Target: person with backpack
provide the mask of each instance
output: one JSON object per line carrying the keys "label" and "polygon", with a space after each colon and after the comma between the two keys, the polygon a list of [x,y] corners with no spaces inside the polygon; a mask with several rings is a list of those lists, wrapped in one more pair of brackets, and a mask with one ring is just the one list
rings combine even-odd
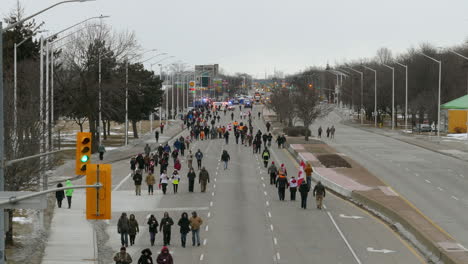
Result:
{"label": "person with backpack", "polygon": [[321,181],[318,181],[318,182],[314,188],[313,192],[313,196],[316,197],[316,201],[317,207],[318,209],[322,209],[323,198],[324,198],[326,194],[325,187],[322,185]]}
{"label": "person with backpack", "polygon": [[153,214],[152,213],[150,217],[148,220],[147,225],[148,223],[148,227],[150,234],[150,240],[151,246],[154,246],[155,241],[155,237],[158,232],[158,228],[159,224],[157,220]]}
{"label": "person with backpack", "polygon": [[276,184],[276,179],[278,172],[278,170],[273,160],[272,162],[268,169],[268,172],[270,176],[270,185],[272,185]]}
{"label": "person with backpack", "polygon": [[263,152],[262,151],[262,156],[264,164],[264,167],[267,168],[270,157],[270,153],[268,149],[267,148],[266,146]]}
{"label": "person with backpack", "polygon": [[198,169],[200,170],[202,166],[203,153],[202,153],[200,149],[197,149],[199,150],[195,153],[195,157],[197,160]]}
{"label": "person with backpack", "polygon": [[135,186],[135,191],[137,196],[141,196],[141,188],[142,178],[142,174],[141,170],[137,170],[133,176],[133,178]]}
{"label": "person with backpack", "polygon": [[228,169],[228,163],[230,160],[230,156],[227,151],[228,150],[223,150],[223,152],[221,156],[221,161],[225,162],[224,163],[224,170]]}
{"label": "person with backpack", "polygon": [[310,190],[310,188],[306,181],[302,181],[301,185],[299,187],[299,192],[301,196],[301,208],[306,209],[307,205],[307,197]]}
{"label": "person with backpack", "polygon": [[129,220],[129,231],[128,231],[130,239],[130,244],[131,246],[134,245],[135,241],[136,234],[139,233],[139,226],[134,214],[131,214]]}
{"label": "person with backpack", "polygon": [[186,239],[187,235],[190,231],[190,221],[186,212],[183,212],[180,219],[179,218],[178,225],[180,226],[181,242],[183,248],[187,247],[186,246]]}
{"label": "person with backpack", "polygon": [[171,228],[174,223],[172,219],[169,215],[167,211],[166,213],[165,211],[164,216],[161,220],[159,231],[161,232],[162,231],[163,232],[163,236],[164,246],[170,245],[171,235]]}

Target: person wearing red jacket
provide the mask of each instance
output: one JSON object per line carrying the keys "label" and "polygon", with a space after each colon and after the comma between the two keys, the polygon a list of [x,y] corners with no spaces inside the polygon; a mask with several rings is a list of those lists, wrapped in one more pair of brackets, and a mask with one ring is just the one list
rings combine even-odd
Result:
{"label": "person wearing red jacket", "polygon": [[159,264],[173,264],[173,260],[172,256],[169,251],[169,249],[165,246],[163,246],[162,250],[161,248],[161,252],[158,256],[156,260],[156,263]]}

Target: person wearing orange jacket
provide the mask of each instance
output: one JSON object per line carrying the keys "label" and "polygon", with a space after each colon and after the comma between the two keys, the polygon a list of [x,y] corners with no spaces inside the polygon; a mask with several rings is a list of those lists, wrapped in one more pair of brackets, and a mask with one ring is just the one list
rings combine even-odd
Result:
{"label": "person wearing orange jacket", "polygon": [[312,178],[313,169],[310,163],[311,162],[306,162],[306,166],[304,170],[304,171],[306,175],[306,179],[309,190],[311,188],[311,184]]}

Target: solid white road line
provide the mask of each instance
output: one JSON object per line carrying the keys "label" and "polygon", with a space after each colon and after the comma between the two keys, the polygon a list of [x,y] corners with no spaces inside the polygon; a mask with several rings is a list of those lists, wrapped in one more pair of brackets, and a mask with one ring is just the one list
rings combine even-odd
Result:
{"label": "solid white road line", "polygon": [[131,174],[130,172],[127,176],[122,179],[119,183],[113,190],[114,191],[118,190],[123,184],[123,183],[129,179],[131,175]]}
{"label": "solid white road line", "polygon": [[336,223],[333,217],[330,212],[327,212],[328,215],[338,232],[345,243],[352,254],[354,258],[358,264],[363,264],[357,256],[355,252],[344,235],[339,227]]}

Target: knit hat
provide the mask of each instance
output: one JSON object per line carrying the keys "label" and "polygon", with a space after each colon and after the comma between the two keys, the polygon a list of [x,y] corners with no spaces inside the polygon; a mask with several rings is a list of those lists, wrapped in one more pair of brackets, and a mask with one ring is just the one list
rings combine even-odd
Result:
{"label": "knit hat", "polygon": [[272,164],[275,164],[274,160],[273,162],[272,160]]}

